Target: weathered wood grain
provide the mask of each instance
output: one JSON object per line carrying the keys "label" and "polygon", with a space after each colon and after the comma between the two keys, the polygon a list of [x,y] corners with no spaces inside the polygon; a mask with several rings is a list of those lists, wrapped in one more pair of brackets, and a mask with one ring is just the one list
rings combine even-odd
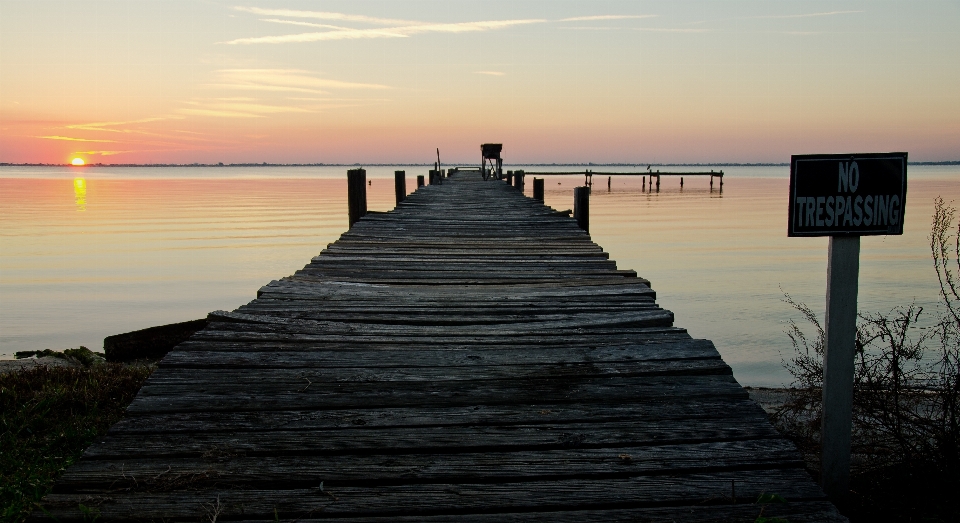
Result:
{"label": "weathered wood grain", "polygon": [[586,404],[582,403],[549,403],[541,402],[516,405],[428,406],[326,410],[214,411],[163,413],[146,413],[128,416],[111,428],[110,434],[170,434],[180,432],[240,432],[282,430],[325,430],[339,428],[420,427],[473,426],[493,427],[515,425],[599,423],[630,421],[669,424],[674,421],[736,417],[752,425],[767,427],[762,409],[750,399],[706,398],[698,400],[681,397],[642,402]]}
{"label": "weathered wood grain", "polygon": [[[60,521],[83,521],[76,503],[83,502],[96,507],[105,519],[117,519],[134,514],[143,519],[156,518],[196,521],[218,505],[223,518],[273,519],[274,514],[283,519],[411,516],[489,514],[541,511],[617,510],[663,506],[672,507],[676,518],[689,514],[691,509],[702,509],[693,513],[707,517],[711,508],[723,514],[738,514],[729,510],[740,506],[731,504],[731,485],[735,486],[738,499],[755,500],[762,493],[776,492],[797,506],[810,502],[820,513],[831,514],[833,521],[845,521],[823,503],[822,494],[804,471],[792,468],[711,473],[628,477],[612,479],[569,479],[496,483],[409,484],[368,487],[362,486],[320,487],[320,477],[308,489],[232,489],[228,484],[199,488],[170,488],[182,485],[189,486],[209,480],[213,473],[204,472],[196,476],[176,476],[167,471],[166,483],[157,483],[158,492],[125,492],[119,489],[96,494],[72,495],[54,494],[47,498],[47,510]],[[751,503],[749,517],[755,519],[760,507]]]}

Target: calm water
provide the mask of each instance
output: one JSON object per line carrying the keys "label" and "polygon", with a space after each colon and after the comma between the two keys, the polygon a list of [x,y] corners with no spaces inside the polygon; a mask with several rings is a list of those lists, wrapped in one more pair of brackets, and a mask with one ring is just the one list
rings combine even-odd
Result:
{"label": "calm water", "polygon": [[[268,281],[293,273],[347,229],[345,167],[143,168],[0,168],[0,358],[10,358],[15,350],[60,349],[82,345],[100,350],[104,336],[162,324],[200,318],[214,309],[232,309],[255,298],[256,290]],[[723,193],[709,191],[708,179],[687,179],[682,191],[676,178],[664,178],[659,195],[642,192],[639,178],[615,178],[608,193],[605,178],[596,177],[591,204],[591,234],[623,268],[632,268],[651,281],[662,305],[676,313],[676,325],[688,328],[694,337],[712,338],[742,384],[774,386],[790,382],[779,361],[792,350],[783,330],[785,319],[798,317],[782,300],[781,288],[823,313],[826,271],[826,238],[786,238],[787,167],[729,167]],[[859,309],[878,312],[911,301],[934,308],[938,292],[926,242],[935,196],[960,201],[960,167],[911,166],[904,236],[862,238]],[[389,210],[394,206],[393,167],[368,167],[370,210]],[[572,208],[572,187],[583,183],[579,177],[546,177],[546,203],[558,209]],[[426,167],[406,167],[408,188],[415,188],[415,175],[426,173]],[[526,167],[528,171],[563,169]]]}

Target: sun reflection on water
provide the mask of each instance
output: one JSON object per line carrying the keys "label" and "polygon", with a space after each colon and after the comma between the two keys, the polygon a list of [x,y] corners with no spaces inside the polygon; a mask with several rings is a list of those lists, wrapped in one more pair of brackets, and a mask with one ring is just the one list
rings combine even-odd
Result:
{"label": "sun reflection on water", "polygon": [[76,203],[78,211],[86,211],[86,202],[87,184],[85,178],[75,178],[73,182]]}

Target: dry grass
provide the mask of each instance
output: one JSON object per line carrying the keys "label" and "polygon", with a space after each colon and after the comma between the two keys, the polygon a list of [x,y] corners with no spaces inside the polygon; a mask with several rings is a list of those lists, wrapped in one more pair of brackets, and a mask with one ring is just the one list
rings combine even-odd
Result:
{"label": "dry grass", "polygon": [[108,363],[82,368],[59,368],[41,367],[0,375],[0,477],[0,521],[21,522],[50,489],[58,476],[82,454],[83,450],[120,418],[154,367],[145,365],[130,366]]}

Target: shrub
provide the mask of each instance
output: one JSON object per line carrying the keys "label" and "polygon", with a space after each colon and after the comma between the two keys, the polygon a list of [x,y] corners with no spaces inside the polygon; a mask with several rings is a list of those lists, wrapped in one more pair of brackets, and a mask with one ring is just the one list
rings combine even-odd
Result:
{"label": "shrub", "polygon": [[56,368],[43,366],[0,375],[0,481],[0,521],[22,521],[49,490],[57,476],[82,454],[83,450],[120,418],[142,384],[153,370],[152,366],[126,366],[118,364],[105,363],[83,368]]}
{"label": "shrub", "polygon": [[[960,439],[960,276],[960,227],[953,229],[956,210],[938,197],[929,238],[934,267],[940,284],[941,309],[932,314],[913,304],[896,307],[887,313],[859,313],[856,341],[853,412],[852,471],[852,514],[874,514],[890,521],[899,508],[887,509],[894,504],[911,516],[932,511],[933,519],[957,520],[960,510],[951,500],[960,481],[960,462],[957,443]],[[772,416],[774,423],[804,450],[811,472],[818,473],[824,338],[824,331],[814,311],[785,293],[784,301],[797,310],[814,330],[810,336],[791,319],[786,330],[795,351],[783,364],[795,379],[788,402]]]}

